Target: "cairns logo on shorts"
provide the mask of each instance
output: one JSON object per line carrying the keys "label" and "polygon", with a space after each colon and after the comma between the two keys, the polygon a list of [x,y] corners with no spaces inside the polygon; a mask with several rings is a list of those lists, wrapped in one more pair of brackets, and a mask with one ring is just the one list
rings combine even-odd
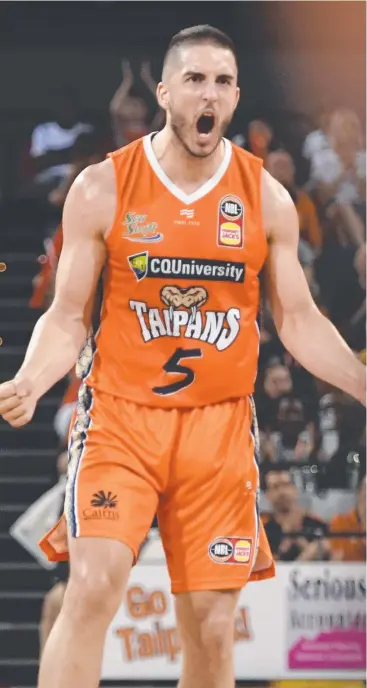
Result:
{"label": "cairns logo on shorts", "polygon": [[209,546],[209,556],[215,563],[224,564],[247,564],[250,562],[252,553],[252,539],[236,537],[231,537],[227,538],[218,538],[211,542]]}
{"label": "cairns logo on shorts", "polygon": [[148,215],[138,214],[135,212],[130,212],[125,215],[125,220],[122,224],[128,229],[122,234],[123,238],[133,242],[144,243],[155,243],[161,241],[164,235],[157,231],[159,225],[155,222],[146,222]]}
{"label": "cairns logo on shorts", "polygon": [[208,291],[202,286],[191,286],[185,289],[175,285],[166,285],[161,290],[160,294],[162,302],[168,307],[164,309],[152,308],[144,301],[130,300],[129,304],[131,309],[136,312],[144,342],[148,342],[161,337],[170,337],[179,338],[183,336],[187,339],[200,340],[216,346],[218,351],[222,351],[228,348],[236,339],[240,331],[240,323],[241,313],[239,308],[230,308],[226,311],[200,310],[208,300],[209,296]]}
{"label": "cairns logo on shorts", "polygon": [[115,521],[119,519],[119,515],[117,511],[115,511],[118,502],[116,493],[115,495],[110,491],[106,493],[101,490],[93,495],[90,503],[93,508],[85,509],[84,508],[83,515],[86,520],[102,520]]}
{"label": "cairns logo on shorts", "polygon": [[244,213],[244,207],[242,202],[237,196],[227,195],[219,202],[218,221],[218,245],[230,248],[243,248]]}

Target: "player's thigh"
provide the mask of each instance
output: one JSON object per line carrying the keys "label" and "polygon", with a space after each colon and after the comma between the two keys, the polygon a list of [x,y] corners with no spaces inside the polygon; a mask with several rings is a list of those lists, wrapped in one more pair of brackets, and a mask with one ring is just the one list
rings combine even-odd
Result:
{"label": "player's thigh", "polygon": [[103,537],[84,537],[74,538],[69,535],[70,572],[67,591],[73,598],[90,601],[98,606],[115,602],[117,597],[119,601],[124,590],[134,561],[134,556],[131,548],[120,540]]}
{"label": "player's thigh", "polygon": [[[70,435],[68,483],[66,493],[65,508],[70,534],[70,548],[80,548],[84,557],[83,545],[73,542],[74,538],[96,538],[119,541],[131,549],[136,558],[155,514],[158,500],[159,476],[157,472],[150,471],[146,461],[144,446],[150,441],[145,417],[136,409],[131,408],[122,401],[100,394],[96,394],[87,388],[84,394],[80,394],[77,416]],[[71,576],[73,573],[73,559],[71,559]],[[108,542],[106,546],[108,555]]]}
{"label": "player's thigh", "polygon": [[232,402],[195,410],[185,415],[182,425],[182,432],[169,488],[160,506],[159,513],[160,528],[171,578],[173,592],[240,589],[245,585],[250,576],[256,559],[259,533],[259,519],[257,499],[258,479],[258,469],[254,452],[254,442],[251,430],[252,417],[249,400],[245,399],[236,403]]}

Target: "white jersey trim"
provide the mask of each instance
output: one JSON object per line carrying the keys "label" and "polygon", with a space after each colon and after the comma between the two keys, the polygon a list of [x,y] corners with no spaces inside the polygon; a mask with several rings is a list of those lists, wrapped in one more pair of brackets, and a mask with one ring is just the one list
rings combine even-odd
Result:
{"label": "white jersey trim", "polygon": [[228,168],[232,157],[232,145],[227,139],[223,139],[225,148],[223,159],[215,174],[198,189],[193,193],[188,195],[173,183],[166,174],[160,165],[153,150],[152,143],[152,136],[155,134],[150,134],[144,137],[143,142],[144,150],[148,160],[155,174],[170,193],[183,203],[189,205],[201,199],[214,189],[221,180]]}

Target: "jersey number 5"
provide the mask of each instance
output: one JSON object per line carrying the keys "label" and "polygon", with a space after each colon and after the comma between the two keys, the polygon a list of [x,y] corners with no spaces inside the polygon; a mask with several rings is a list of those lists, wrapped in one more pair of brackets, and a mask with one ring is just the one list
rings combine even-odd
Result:
{"label": "jersey number 5", "polygon": [[181,348],[178,348],[163,367],[164,371],[170,374],[180,374],[185,376],[184,378],[166,386],[152,388],[154,393],[160,395],[171,395],[187,387],[193,383],[195,379],[195,374],[193,370],[186,366],[180,365],[180,361],[183,359],[196,358],[202,358],[202,352],[200,348],[186,350]]}

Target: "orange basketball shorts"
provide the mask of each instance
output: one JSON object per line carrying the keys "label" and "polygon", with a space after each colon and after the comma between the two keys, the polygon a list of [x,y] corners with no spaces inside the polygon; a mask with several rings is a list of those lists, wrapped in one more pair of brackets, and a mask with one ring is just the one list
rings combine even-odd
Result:
{"label": "orange basketball shorts", "polygon": [[[270,551],[259,516],[258,504],[259,482],[257,459],[256,418],[252,398],[247,398],[189,410],[166,410],[138,406],[123,399],[110,396],[82,385],[75,419],[70,432],[68,481],[65,505],[65,515],[72,537],[101,537],[119,540],[131,548],[136,559],[156,512],[174,593],[187,591],[240,588],[250,579],[268,578],[274,575],[274,567]],[[62,536],[60,523],[40,544],[51,559],[64,559],[68,557],[65,521]]]}

